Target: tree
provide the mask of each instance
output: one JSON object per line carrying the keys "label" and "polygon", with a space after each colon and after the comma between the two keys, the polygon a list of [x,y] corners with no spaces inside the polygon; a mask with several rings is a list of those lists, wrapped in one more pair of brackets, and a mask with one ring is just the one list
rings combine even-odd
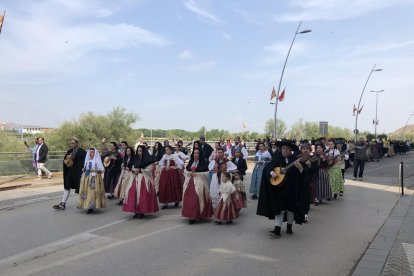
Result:
{"label": "tree", "polygon": [[136,114],[127,112],[125,108],[117,107],[106,115],[97,115],[92,112],[84,113],[80,115],[79,119],[65,122],[53,133],[50,135],[49,144],[53,150],[65,150],[68,146],[68,141],[73,137],[80,139],[82,147],[98,147],[102,138],[105,138],[109,141],[114,141],[118,142],[119,137],[133,142],[136,138],[136,134],[131,125],[136,122],[139,118]]}
{"label": "tree", "polygon": [[[277,119],[277,129],[276,134],[277,138],[281,138],[284,137],[287,129],[285,122],[283,120]],[[265,129],[264,127],[265,135],[273,136],[274,130],[274,120],[272,119],[268,119],[265,124]]]}

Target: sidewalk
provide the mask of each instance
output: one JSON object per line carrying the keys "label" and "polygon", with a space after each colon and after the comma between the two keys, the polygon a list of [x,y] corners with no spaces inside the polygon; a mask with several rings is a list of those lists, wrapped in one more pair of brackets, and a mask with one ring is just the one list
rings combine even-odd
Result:
{"label": "sidewalk", "polygon": [[383,225],[357,265],[352,275],[354,276],[387,275],[414,275],[414,200],[413,191],[406,189],[406,196],[402,196]]}

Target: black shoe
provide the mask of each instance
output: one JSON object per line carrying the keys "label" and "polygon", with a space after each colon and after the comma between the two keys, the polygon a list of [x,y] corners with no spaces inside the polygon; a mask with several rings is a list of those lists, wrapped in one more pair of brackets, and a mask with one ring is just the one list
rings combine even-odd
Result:
{"label": "black shoe", "polygon": [[274,230],[270,231],[270,235],[273,237],[280,238],[281,236],[281,227],[277,226],[275,226]]}
{"label": "black shoe", "polygon": [[141,219],[143,219],[145,215],[142,213],[140,214],[138,214],[138,218]]}
{"label": "black shoe", "polygon": [[215,221],[216,224],[221,225],[223,224],[222,221]]}
{"label": "black shoe", "polygon": [[188,223],[190,224],[188,225],[192,225],[195,224],[195,220],[194,219],[190,219]]}
{"label": "black shoe", "polygon": [[163,205],[161,209],[164,209],[162,210],[167,209],[170,207],[168,205],[164,205],[164,207]]}
{"label": "black shoe", "polygon": [[290,224],[287,224],[287,228],[286,233],[292,235],[293,235],[292,226],[294,225]]}
{"label": "black shoe", "polygon": [[58,204],[53,206],[53,209],[60,210],[65,210],[65,203],[61,202]]}
{"label": "black shoe", "polygon": [[334,194],[334,199],[337,199],[338,194]]}
{"label": "black shoe", "polygon": [[252,201],[253,200],[257,200],[258,198],[256,194],[255,194],[251,196]]}
{"label": "black shoe", "polygon": [[92,214],[94,211],[94,209],[88,209],[87,212],[87,214]]}
{"label": "black shoe", "polygon": [[136,213],[135,213],[132,218],[135,218],[133,219],[138,218],[139,218],[140,214]]}
{"label": "black shoe", "polygon": [[319,206],[319,202],[317,201],[315,201],[314,204],[315,206]]}
{"label": "black shoe", "polygon": [[123,205],[123,200],[120,200],[118,203],[118,205],[121,205],[119,206]]}
{"label": "black shoe", "polygon": [[225,224],[230,224],[234,223],[230,220],[228,221],[226,221]]}
{"label": "black shoe", "polygon": [[179,202],[176,202],[174,206],[175,208],[179,207]]}
{"label": "black shoe", "polygon": [[343,195],[343,191],[340,191],[339,195],[342,197]]}

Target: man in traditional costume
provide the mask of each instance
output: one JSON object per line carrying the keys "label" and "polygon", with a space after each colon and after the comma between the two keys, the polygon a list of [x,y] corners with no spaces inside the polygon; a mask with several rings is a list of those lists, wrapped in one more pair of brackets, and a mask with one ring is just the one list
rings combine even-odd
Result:
{"label": "man in traditional costume", "polygon": [[[282,156],[279,158],[273,158],[266,166],[263,170],[262,182],[261,185],[257,210],[258,215],[267,217],[276,221],[274,230],[270,231],[271,236],[281,238],[281,227],[284,220],[285,214],[287,218],[287,234],[293,234],[292,228],[294,219],[297,224],[301,224],[304,220],[304,210],[303,212],[305,191],[304,191],[302,175],[303,169],[302,164],[292,155],[292,151],[297,151],[297,146],[290,141],[279,141],[277,145],[281,150]],[[292,164],[295,163],[283,173],[284,177],[282,181],[277,185],[272,184],[271,178],[276,180],[280,175],[273,170],[277,167],[284,168]]]}

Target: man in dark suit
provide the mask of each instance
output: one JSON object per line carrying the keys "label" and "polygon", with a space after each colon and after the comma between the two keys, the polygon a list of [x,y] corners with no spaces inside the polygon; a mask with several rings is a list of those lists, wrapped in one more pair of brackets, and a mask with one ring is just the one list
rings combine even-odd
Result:
{"label": "man in dark suit", "polygon": [[35,153],[35,160],[37,164],[37,169],[38,177],[42,177],[42,173],[45,173],[49,179],[52,177],[52,173],[45,167],[45,163],[47,158],[48,150],[48,146],[44,143],[44,139],[43,137],[39,137],[38,142],[38,146]]}

